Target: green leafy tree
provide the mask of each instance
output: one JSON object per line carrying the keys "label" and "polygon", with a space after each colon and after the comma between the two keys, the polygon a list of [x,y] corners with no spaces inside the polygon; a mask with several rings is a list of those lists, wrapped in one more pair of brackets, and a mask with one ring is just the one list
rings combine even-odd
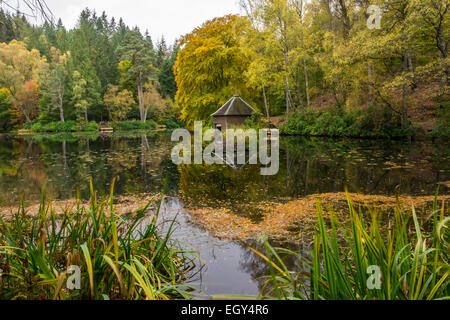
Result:
{"label": "green leafy tree", "polygon": [[123,45],[119,49],[122,61],[126,60],[130,61],[131,65],[127,72],[128,74],[133,76],[136,80],[137,88],[140,117],[141,121],[145,122],[147,120],[144,103],[144,91],[143,86],[147,79],[151,78],[155,70],[153,66],[154,60],[154,51],[151,39],[145,39],[138,30],[128,31],[125,37]]}
{"label": "green leafy tree", "polygon": [[68,72],[68,65],[70,62],[70,53],[66,53],[62,54],[57,48],[51,47],[50,54],[52,58],[50,64],[49,69],[50,69],[44,85],[44,94],[49,100],[51,109],[55,109],[59,110],[60,121],[65,122],[64,110],[64,106],[63,106],[66,89],[66,84]]}
{"label": "green leafy tree", "polygon": [[133,96],[133,93],[125,89],[126,90],[119,91],[119,86],[109,85],[106,93],[104,97],[104,102],[107,107],[112,121],[116,122],[125,120],[132,107],[135,103]]}
{"label": "green leafy tree", "polygon": [[72,102],[75,108],[76,117],[78,122],[80,123],[84,121],[84,123],[88,123],[88,115],[87,111],[88,109],[89,103],[87,99],[87,95],[88,93],[86,88],[87,86],[87,82],[77,70],[73,74],[73,91]]}
{"label": "green leafy tree", "polygon": [[152,42],[150,38],[144,38],[138,29],[134,29],[136,30],[130,31],[126,34],[123,45],[119,49],[121,60],[128,60],[131,64],[127,74],[136,78],[140,119],[144,122],[147,120],[146,115],[144,101],[144,83],[154,75],[155,70],[153,66],[155,58],[155,55]]}
{"label": "green leafy tree", "polygon": [[[85,97],[82,99],[86,100],[88,107],[86,113],[90,111],[96,112],[95,109],[99,107],[101,103],[101,83],[97,74],[90,48],[89,33],[84,29],[88,27],[82,27],[79,29],[75,30],[70,52],[72,57],[73,69],[77,71],[85,82]],[[76,80],[74,78],[72,86],[75,87]]]}
{"label": "green leafy tree", "polygon": [[4,88],[0,90],[0,131],[3,132],[7,132],[11,130],[13,126],[12,125],[12,119],[11,115],[12,111],[11,96],[8,90]]}

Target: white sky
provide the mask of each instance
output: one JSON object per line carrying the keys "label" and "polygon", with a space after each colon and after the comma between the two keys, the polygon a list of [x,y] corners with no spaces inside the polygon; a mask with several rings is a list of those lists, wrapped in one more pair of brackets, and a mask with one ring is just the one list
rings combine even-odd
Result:
{"label": "white sky", "polygon": [[57,19],[60,17],[67,28],[73,28],[76,24],[79,15],[83,9],[87,7],[92,10],[96,11],[99,16],[104,10],[110,19],[113,15],[117,21],[121,16],[125,23],[131,27],[138,26],[143,33],[147,28],[155,43],[164,34],[167,44],[170,45],[179,37],[191,31],[202,23],[215,17],[239,13],[239,9],[238,0],[45,0]]}

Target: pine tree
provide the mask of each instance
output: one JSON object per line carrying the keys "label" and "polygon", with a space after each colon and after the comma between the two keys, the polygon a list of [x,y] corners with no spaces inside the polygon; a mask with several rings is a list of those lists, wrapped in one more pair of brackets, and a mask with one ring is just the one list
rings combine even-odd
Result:
{"label": "pine tree", "polygon": [[[101,102],[101,84],[96,71],[91,53],[90,46],[84,28],[75,30],[70,51],[72,55],[73,66],[74,70],[78,72],[84,81],[86,81],[86,94],[85,99],[87,103],[86,110],[87,115],[91,109],[99,106]],[[74,83],[75,79],[73,79]]]}
{"label": "pine tree", "polygon": [[136,78],[138,95],[138,101],[141,121],[145,122],[147,119],[147,115],[143,99],[143,87],[145,82],[151,77],[154,72],[153,63],[154,65],[155,56],[152,43],[149,37],[144,38],[136,27],[133,31],[130,31],[126,34],[123,45],[118,50],[122,60],[128,60],[131,62],[131,66],[128,71],[128,73]]}
{"label": "pine tree", "polygon": [[165,59],[162,64],[158,78],[160,85],[160,94],[165,98],[169,97],[174,100],[177,90],[177,85],[175,80],[174,67],[178,52],[178,47],[174,45],[174,49],[171,55]]}
{"label": "pine tree", "polygon": [[161,40],[157,43],[156,48],[156,66],[160,71],[162,68],[163,64],[165,61],[167,57],[168,49],[165,40],[164,36],[162,36]]}

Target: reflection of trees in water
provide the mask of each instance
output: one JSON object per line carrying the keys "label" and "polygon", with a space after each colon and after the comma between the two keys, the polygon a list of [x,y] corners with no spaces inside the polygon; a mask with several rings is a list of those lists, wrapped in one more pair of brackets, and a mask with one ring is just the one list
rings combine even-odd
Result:
{"label": "reflection of trees in water", "polygon": [[147,153],[150,148],[147,136],[146,137],[145,135],[141,137],[141,171],[142,177],[145,184],[147,181]]}
{"label": "reflection of trees in water", "polygon": [[[450,180],[450,149],[448,144],[415,143],[409,144],[404,142],[316,139],[281,137],[280,173],[275,176],[261,177],[259,165],[247,166],[237,172],[225,165],[221,166],[195,165],[181,166],[176,170],[170,159],[171,147],[170,136],[160,135],[141,136],[127,133],[108,137],[101,137],[97,134],[80,137],[68,134],[40,136],[25,139],[8,136],[0,137],[0,190],[5,198],[17,204],[20,191],[29,199],[38,200],[44,183],[49,191],[53,190],[55,198],[66,198],[74,195],[77,188],[83,197],[89,196],[89,181],[93,178],[96,188],[104,188],[106,194],[113,178],[118,177],[117,194],[151,192],[159,191],[163,184],[164,178],[169,175],[169,191],[176,195],[178,180],[183,196],[196,205],[207,202],[219,206],[230,204],[236,209],[250,203],[286,197],[298,198],[308,194],[343,191],[346,185],[353,192],[380,194],[392,194],[398,184],[402,193],[433,194],[437,183]],[[447,192],[448,188],[441,187],[441,193]]]}
{"label": "reflection of trees in water", "polygon": [[[240,244],[242,252],[240,263],[241,270],[249,274],[253,279],[257,281],[259,290],[261,291],[267,283],[268,277],[270,277],[270,268],[268,263],[249,248],[243,244]],[[283,262],[290,271],[300,271],[300,268],[308,272],[307,264],[310,259],[307,253],[302,254],[303,259],[300,261],[296,256],[287,254],[279,251],[278,253]],[[271,245],[275,247],[282,247],[295,252],[306,252],[310,249],[305,246],[301,246],[287,243],[280,244],[271,241]],[[254,241],[247,244],[265,255],[267,254],[263,243]]]}
{"label": "reflection of trees in water", "polygon": [[170,152],[167,141],[170,137],[158,141],[154,139],[140,136],[129,136],[117,139],[106,137],[76,137],[69,135],[35,136],[27,141],[17,138],[5,138],[0,140],[0,190],[10,190],[12,197],[6,197],[9,201],[8,205],[16,205],[19,200],[19,192],[25,194],[26,200],[35,201],[40,198],[42,187],[46,184],[46,190],[51,193],[54,199],[66,199],[75,196],[78,190],[83,199],[89,198],[89,182],[92,178],[95,187],[99,190],[100,195],[109,193],[109,187],[113,178],[119,177],[116,186],[116,194],[133,194],[160,191],[164,180],[160,169],[162,161],[170,156]]}
{"label": "reflection of trees in water", "polygon": [[238,173],[231,168],[225,165],[180,165],[181,181],[181,189],[183,193],[198,202],[205,198],[209,198],[219,200],[235,199],[244,200],[244,198],[251,198],[254,193],[260,190],[260,180],[259,169],[254,167],[249,167]]}
{"label": "reflection of trees in water", "polygon": [[161,165],[162,177],[167,180],[166,193],[166,195],[175,196],[179,195],[178,194],[180,181],[180,173],[179,173],[177,165],[174,164],[171,158],[172,157],[168,157],[162,161]]}
{"label": "reflection of trees in water", "polygon": [[278,187],[281,181],[275,182],[273,180],[280,180],[282,176],[266,177],[260,176],[260,167],[255,165],[250,165],[237,172],[233,169],[225,165],[180,165],[180,190],[185,204],[192,207],[199,207],[206,206],[211,207],[230,208],[236,213],[245,215],[251,213],[255,219],[260,215],[257,209],[254,205],[263,200],[268,200],[272,197],[283,194],[283,190]]}
{"label": "reflection of trees in water", "polygon": [[343,192],[347,186],[352,192],[368,194],[393,194],[396,186],[400,185],[402,193],[412,194],[433,194],[437,183],[442,177],[436,177],[436,173],[449,167],[450,163],[448,155],[440,155],[441,162],[433,167],[431,162],[422,160],[431,159],[435,152],[425,143],[415,143],[411,144],[401,141],[346,140],[320,139],[312,139],[293,137],[289,137],[282,140],[282,154],[287,162],[286,167],[281,169],[280,174],[285,174],[288,194],[294,197],[317,193],[332,192]]}
{"label": "reflection of trees in water", "polygon": [[[450,165],[449,156],[441,153],[441,163],[432,163],[434,151],[425,144],[415,143],[375,141],[316,139],[285,137],[281,139],[280,170],[276,176],[261,177],[259,166],[247,166],[238,172],[225,165],[183,165],[179,166],[181,177],[180,186],[185,202],[195,206],[231,206],[238,209],[249,203],[288,197],[297,198],[316,193],[343,192],[347,186],[349,191],[367,194],[393,194],[398,184],[402,193],[413,194],[434,194],[437,182],[450,180],[448,172]],[[445,168],[446,174],[438,173]],[[430,159],[424,163],[423,158]]]}

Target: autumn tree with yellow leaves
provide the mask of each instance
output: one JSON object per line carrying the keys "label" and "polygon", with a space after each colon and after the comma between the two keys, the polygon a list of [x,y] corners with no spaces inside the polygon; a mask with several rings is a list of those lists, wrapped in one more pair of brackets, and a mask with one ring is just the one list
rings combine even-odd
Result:
{"label": "autumn tree with yellow leaves", "polygon": [[110,114],[111,119],[116,122],[120,121],[125,120],[132,107],[135,103],[133,93],[128,90],[119,91],[119,86],[109,85],[107,92],[104,97],[104,102],[108,109]]}
{"label": "autumn tree with yellow leaves", "polygon": [[27,50],[24,43],[14,40],[8,44],[0,43],[0,87],[6,88],[11,95],[13,106],[17,110],[19,115],[24,118],[26,122],[31,122],[38,112],[38,92],[40,76],[46,67],[46,60],[42,58],[37,50]]}
{"label": "autumn tree with yellow leaves", "polygon": [[174,67],[178,89],[176,100],[182,107],[182,119],[186,121],[188,125],[192,125],[194,121],[201,120],[208,121],[211,114],[229,99],[236,92],[252,103],[255,97],[247,85],[245,74],[250,64],[250,57],[240,45],[240,35],[245,31],[241,18],[233,15],[214,19],[205,23],[191,33],[184,36],[180,42],[180,50]]}

